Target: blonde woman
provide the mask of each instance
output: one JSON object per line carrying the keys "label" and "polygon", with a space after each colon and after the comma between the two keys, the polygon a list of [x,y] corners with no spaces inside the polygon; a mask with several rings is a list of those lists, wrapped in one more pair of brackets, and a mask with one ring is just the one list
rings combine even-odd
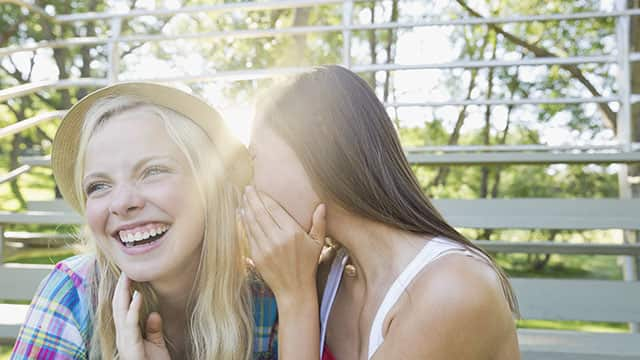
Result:
{"label": "blonde woman", "polygon": [[11,358],[64,359],[270,359],[276,351],[272,330],[276,316],[275,301],[266,288],[249,274],[245,265],[244,248],[237,235],[235,213],[239,195],[238,188],[248,181],[250,173],[244,147],[229,134],[217,112],[198,98],[174,88],[150,83],[123,83],[99,90],[85,97],[66,114],[54,140],[52,158],[55,179],[65,199],[85,217],[87,226],[84,237],[90,252],[60,262],[42,283],[31,305],[26,321],[19,334]]}
{"label": "blonde woman", "polygon": [[[245,193],[243,218],[251,240],[252,258],[261,274],[273,291],[280,306],[280,358],[340,360],[418,359],[441,360],[507,360],[520,359],[513,314],[517,312],[517,305],[506,277],[488,255],[459,233],[443,219],[423,193],[403,153],[397,133],[383,105],[369,86],[353,72],[338,66],[325,66],[297,76],[287,84],[272,89],[258,106],[249,150],[254,161],[254,187],[249,187]],[[318,267],[318,260],[326,234],[338,243],[339,249],[330,267]],[[319,272],[321,285],[322,297],[316,295],[316,276]]]}

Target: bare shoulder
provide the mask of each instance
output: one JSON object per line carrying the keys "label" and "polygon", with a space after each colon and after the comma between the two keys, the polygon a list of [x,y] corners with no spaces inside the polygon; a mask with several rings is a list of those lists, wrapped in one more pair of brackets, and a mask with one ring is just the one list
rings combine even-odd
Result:
{"label": "bare shoulder", "polygon": [[432,303],[446,303],[462,307],[458,309],[478,310],[482,307],[488,306],[494,309],[498,303],[506,303],[502,287],[497,273],[489,264],[476,258],[462,254],[453,253],[442,257],[427,266],[417,278],[409,289],[411,295]]}
{"label": "bare shoulder", "polygon": [[519,359],[518,348],[513,317],[497,274],[490,265],[480,260],[461,254],[449,254],[429,264],[414,281],[393,311],[386,325],[385,347],[389,349],[387,355],[402,354],[402,358],[420,358],[428,355],[432,359],[460,358],[465,359]]}

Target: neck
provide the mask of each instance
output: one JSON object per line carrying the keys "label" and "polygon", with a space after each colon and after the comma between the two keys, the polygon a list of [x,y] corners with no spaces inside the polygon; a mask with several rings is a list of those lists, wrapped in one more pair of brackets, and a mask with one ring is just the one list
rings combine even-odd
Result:
{"label": "neck", "polygon": [[190,269],[186,269],[170,276],[152,281],[151,285],[156,293],[162,310],[164,312],[175,312],[184,313],[186,309],[188,298],[191,293],[195,278],[197,265],[193,265]]}
{"label": "neck", "polygon": [[327,224],[329,236],[347,249],[352,263],[356,268],[356,276],[354,280],[364,285],[365,289],[371,289],[375,294],[379,291],[384,293],[395,279],[422,248],[428,238],[424,235],[411,233],[382,223],[366,219],[339,208],[334,207],[327,210]]}
{"label": "neck", "polygon": [[197,263],[195,262],[186,269],[170,276],[152,281],[151,284],[156,294],[159,304],[159,311],[162,318],[165,334],[177,348],[181,348],[184,341],[184,337],[188,320],[187,308],[189,299],[197,272]]}

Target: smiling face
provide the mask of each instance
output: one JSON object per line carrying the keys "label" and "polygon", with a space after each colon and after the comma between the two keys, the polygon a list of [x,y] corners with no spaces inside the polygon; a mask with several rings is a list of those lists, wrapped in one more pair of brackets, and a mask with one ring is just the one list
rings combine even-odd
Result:
{"label": "smiling face", "polygon": [[310,230],[313,211],[321,202],[319,197],[313,188],[311,181],[302,164],[292,149],[272,130],[258,119],[253,123],[251,140],[249,151],[253,159],[254,173],[254,184],[257,190],[266,193],[282,205],[295,220],[306,230]]}
{"label": "smiling face", "polygon": [[198,264],[204,233],[204,210],[195,178],[185,155],[175,143],[167,131],[163,120],[148,107],[138,107],[118,114],[108,119],[97,128],[87,144],[82,185],[86,199],[85,212],[88,224],[99,248],[131,278],[137,281],[153,281],[166,279],[195,268]]}

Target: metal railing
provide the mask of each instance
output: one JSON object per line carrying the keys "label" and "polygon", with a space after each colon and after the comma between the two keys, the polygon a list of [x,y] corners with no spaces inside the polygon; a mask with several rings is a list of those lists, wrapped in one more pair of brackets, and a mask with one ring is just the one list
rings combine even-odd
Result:
{"label": "metal railing", "polygon": [[[343,40],[341,55],[343,65],[357,72],[400,71],[439,69],[593,64],[597,63],[616,64],[618,69],[617,93],[609,96],[511,99],[452,99],[444,101],[402,102],[386,102],[389,108],[414,107],[521,105],[601,103],[616,103],[620,106],[617,115],[617,141],[609,145],[592,145],[557,148],[544,146],[462,147],[427,147],[407,149],[408,155],[435,152],[453,153],[466,152],[522,152],[546,152],[544,159],[537,161],[544,163],[569,152],[579,151],[585,155],[584,161],[597,161],[602,154],[613,153],[623,159],[628,155],[630,160],[620,162],[619,184],[622,198],[631,198],[631,187],[626,163],[634,162],[640,145],[632,141],[631,105],[640,102],[640,94],[632,94],[630,63],[640,61],[640,53],[629,51],[630,31],[630,16],[640,16],[640,9],[627,9],[627,0],[615,0],[615,11],[607,11],[561,14],[497,17],[474,17],[454,19],[389,22],[356,25],[353,21],[355,0],[284,0],[257,2],[245,2],[185,7],[174,9],[136,10],[121,12],[110,11],[101,13],[51,14],[25,0],[0,0],[0,3],[11,3],[47,18],[54,23],[66,23],[102,21],[110,27],[108,36],[77,37],[0,48],[0,58],[24,51],[32,51],[43,48],[65,48],[92,45],[107,45],[108,69],[106,78],[83,78],[31,83],[0,90],[0,102],[38,92],[62,88],[101,87],[119,80],[120,45],[124,44],[166,41],[227,38],[248,39],[334,32],[342,34]],[[565,57],[537,57],[514,60],[465,60],[436,63],[408,64],[352,64],[352,32],[391,29],[412,29],[424,27],[481,25],[558,21],[575,21],[610,17],[616,20],[616,53]],[[262,29],[244,29],[172,35],[158,34],[122,35],[121,28],[123,20],[145,16],[166,17],[181,14],[287,9],[310,7],[321,5],[342,6],[341,24]],[[305,67],[234,70],[183,76],[143,78],[139,79],[166,82],[193,82],[253,80],[297,73],[309,69]],[[62,112],[51,112],[0,129],[0,138],[28,129],[61,116]],[[636,279],[636,264],[629,257],[625,266],[625,278]],[[29,169],[23,166],[0,178],[0,182],[15,178]],[[625,235],[628,242],[634,243],[636,234],[628,231]],[[49,159],[43,158],[32,165],[44,165]]]}
{"label": "metal railing", "polygon": [[[390,108],[415,107],[523,105],[601,103],[616,103],[620,106],[617,115],[617,141],[604,145],[557,146],[531,145],[479,146],[439,146],[407,148],[407,154],[414,162],[435,164],[468,161],[470,152],[476,164],[516,162],[520,163],[589,162],[615,162],[619,164],[619,183],[621,199],[631,198],[631,184],[635,180],[628,177],[628,163],[637,163],[640,144],[632,142],[631,105],[640,102],[640,95],[631,92],[631,63],[640,61],[640,53],[630,51],[630,16],[640,16],[640,9],[627,9],[627,0],[615,0],[615,11],[606,11],[560,14],[497,17],[385,22],[370,24],[357,24],[353,22],[355,0],[283,0],[256,2],[244,2],[185,7],[174,9],[136,10],[121,12],[53,14],[24,0],[0,0],[0,3],[10,3],[46,18],[53,23],[104,22],[110,29],[108,36],[87,36],[15,45],[0,49],[0,58],[26,51],[103,45],[107,46],[108,70],[105,78],[84,78],[37,82],[0,89],[0,102],[44,91],[67,88],[90,88],[101,87],[118,81],[121,44],[209,39],[251,39],[325,33],[341,33],[343,40],[341,51],[342,64],[356,72],[405,71],[434,69],[481,68],[593,64],[617,64],[616,94],[604,96],[551,98],[547,97],[517,99],[451,99],[443,101],[388,102],[384,105]],[[406,64],[352,64],[353,33],[357,31],[394,30],[446,26],[467,26],[556,21],[575,21],[613,17],[616,21],[616,53],[563,57],[533,57],[516,60],[464,60],[436,63]],[[121,30],[123,20],[146,16],[167,17],[179,14],[212,13],[303,8],[322,5],[341,6],[341,24],[261,29],[242,29],[171,35],[161,34],[122,35]],[[306,67],[232,70],[181,76],[142,78],[138,80],[187,83],[217,81],[237,81],[269,78],[306,71]],[[638,255],[637,232],[625,231],[626,248],[610,248],[606,245],[593,245],[589,248],[555,244],[521,244],[514,249],[529,252],[553,250],[560,253],[578,253],[628,255]],[[64,111],[55,111],[37,115],[0,129],[0,139],[62,117]],[[34,166],[46,166],[50,159],[46,156],[26,161],[19,167],[0,177],[0,184],[27,172]],[[637,280],[637,265],[633,257],[627,256],[624,265],[625,280]],[[483,244],[497,251],[508,249],[514,250],[513,245],[492,242]],[[55,217],[40,220],[60,223],[60,218]],[[433,154],[447,155],[435,161]],[[30,222],[34,219],[26,216],[19,220]],[[3,234],[0,225],[0,241]],[[638,331],[635,325],[631,329]]]}

